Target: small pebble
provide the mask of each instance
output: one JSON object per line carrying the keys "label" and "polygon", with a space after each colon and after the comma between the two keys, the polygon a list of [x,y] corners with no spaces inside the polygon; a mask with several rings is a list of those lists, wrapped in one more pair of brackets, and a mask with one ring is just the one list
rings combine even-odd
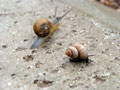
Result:
{"label": "small pebble", "polygon": [[28,39],[24,39],[23,41],[26,42],[24,41],[28,41]]}
{"label": "small pebble", "polygon": [[38,61],[35,65],[36,68],[40,68],[40,65],[43,64]]}
{"label": "small pebble", "polygon": [[16,21],[14,21],[14,24],[19,23]]}
{"label": "small pebble", "polygon": [[73,32],[77,32],[77,30],[70,30]]}
{"label": "small pebble", "polygon": [[42,88],[47,87],[52,85],[53,81],[44,80],[40,80],[36,79],[36,81],[35,79],[33,83],[37,85],[38,87]]}
{"label": "small pebble", "polygon": [[14,73],[12,74],[11,75],[11,76],[15,76],[17,74]]}
{"label": "small pebble", "polygon": [[56,43],[60,46],[62,46],[62,43]]}
{"label": "small pebble", "polygon": [[14,50],[18,51],[21,51],[27,49],[23,47],[19,47]]}
{"label": "small pebble", "polygon": [[96,81],[106,81],[106,79],[104,77],[96,75],[97,76],[92,77],[96,79]]}
{"label": "small pebble", "polygon": [[7,48],[7,45],[2,45],[2,48]]}
{"label": "small pebble", "polygon": [[33,55],[26,55],[28,56],[24,56],[23,59],[28,62],[31,61],[33,61],[34,57],[33,59]]}
{"label": "small pebble", "polygon": [[35,54],[37,51],[38,50],[32,50],[31,54]]}

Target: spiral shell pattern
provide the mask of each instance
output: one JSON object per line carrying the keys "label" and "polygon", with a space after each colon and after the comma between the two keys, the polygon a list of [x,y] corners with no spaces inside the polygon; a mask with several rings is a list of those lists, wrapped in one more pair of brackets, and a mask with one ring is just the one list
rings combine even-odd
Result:
{"label": "spiral shell pattern", "polygon": [[76,58],[83,59],[87,59],[88,58],[88,54],[86,49],[83,45],[79,44],[73,44],[73,45],[69,47],[65,53],[66,55],[74,59],[78,59]]}
{"label": "spiral shell pattern", "polygon": [[33,25],[33,29],[37,36],[39,37],[43,37],[47,36],[50,32],[50,31],[53,26],[51,22],[44,18],[39,18],[41,19],[36,20],[34,24]]}

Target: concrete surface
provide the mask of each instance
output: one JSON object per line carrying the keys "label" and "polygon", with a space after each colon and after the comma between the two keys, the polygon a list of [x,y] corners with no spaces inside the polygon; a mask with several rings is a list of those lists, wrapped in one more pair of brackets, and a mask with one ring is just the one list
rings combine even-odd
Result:
{"label": "concrete surface", "polygon": [[[94,18],[88,14],[79,11],[65,4],[58,1],[50,0],[0,0],[0,90],[120,90],[120,56],[120,28],[116,29],[112,28],[108,24],[104,24]],[[36,36],[32,30],[32,26],[34,22],[37,18],[44,17],[50,19],[50,16],[54,15],[54,10],[55,6],[58,6],[58,16],[63,14],[67,9],[72,8],[71,12],[60,22],[61,25],[59,30],[55,32],[47,42],[42,46],[38,48],[34,49],[29,49],[33,42]],[[88,53],[95,56],[89,58],[94,61],[87,65],[84,63],[76,63],[70,62],[68,57],[64,54],[65,50],[73,43],[79,43],[83,44],[87,47]]]}

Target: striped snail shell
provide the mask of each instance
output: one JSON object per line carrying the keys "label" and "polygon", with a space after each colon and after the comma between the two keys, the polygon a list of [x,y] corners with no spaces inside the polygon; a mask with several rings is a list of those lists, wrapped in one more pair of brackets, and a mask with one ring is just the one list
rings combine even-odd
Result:
{"label": "striped snail shell", "polygon": [[88,54],[86,49],[83,45],[79,44],[73,44],[73,45],[69,47],[65,53],[65,54],[73,59],[82,59],[83,60],[88,59]]}
{"label": "striped snail shell", "polygon": [[51,22],[47,19],[43,18],[39,18],[41,19],[37,19],[33,25],[33,29],[35,33],[38,37],[43,37],[47,36],[50,32],[50,31],[53,26]]}

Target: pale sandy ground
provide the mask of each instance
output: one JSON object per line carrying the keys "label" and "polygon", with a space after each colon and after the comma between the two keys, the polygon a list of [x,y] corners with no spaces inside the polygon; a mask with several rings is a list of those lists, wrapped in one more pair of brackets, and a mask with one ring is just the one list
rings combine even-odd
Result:
{"label": "pale sandy ground", "polygon": [[[61,24],[60,29],[54,33],[48,41],[42,46],[33,50],[29,49],[33,42],[36,36],[33,31],[32,28],[33,23],[37,18],[42,17],[48,18],[50,16],[54,14],[54,10],[55,6],[59,6],[58,10],[59,16],[63,14],[67,9],[72,8],[60,2],[56,1],[51,2],[50,0],[0,0],[0,90],[120,90],[120,29],[113,29],[108,25],[104,25],[98,21],[93,19],[94,18],[89,15],[82,12],[78,13],[78,11],[73,8],[69,14],[60,22]],[[67,48],[74,43],[79,43],[84,44],[87,48],[89,54],[96,55],[89,58],[94,61],[87,66],[85,63],[74,63],[70,62],[68,57],[64,53]],[[29,54],[30,58],[26,58]]]}

